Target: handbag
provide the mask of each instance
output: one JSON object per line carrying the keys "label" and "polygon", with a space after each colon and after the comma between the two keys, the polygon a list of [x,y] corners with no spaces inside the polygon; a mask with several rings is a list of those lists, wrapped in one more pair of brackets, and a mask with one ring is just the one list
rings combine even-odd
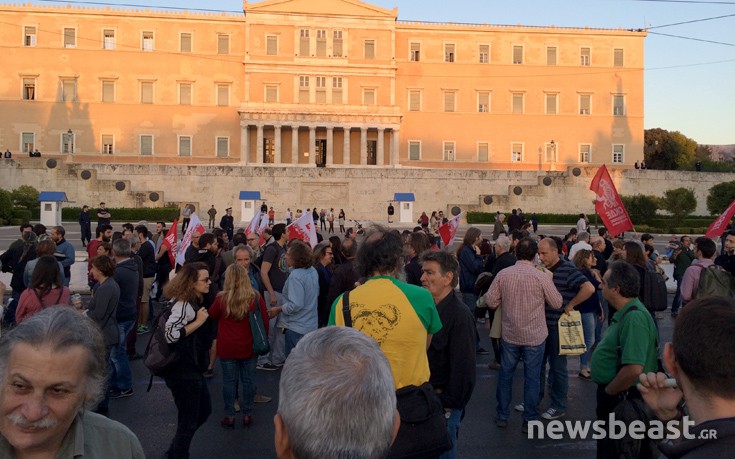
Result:
{"label": "handbag", "polygon": [[252,350],[255,355],[264,355],[270,352],[270,346],[267,334],[265,329],[260,310],[258,305],[260,296],[256,294],[254,310],[248,312],[248,316],[253,338]]}
{"label": "handbag", "polygon": [[581,312],[572,310],[570,314],[563,313],[558,322],[559,346],[559,355],[583,355],[587,350],[584,340],[584,334],[581,319]]}
{"label": "handbag", "polygon": [[[419,386],[412,385],[401,388],[396,391],[397,406],[401,422],[396,438],[391,447],[388,459],[422,459],[436,457],[449,450],[452,446],[447,427],[445,414],[442,405],[431,384],[426,382]],[[352,322],[349,303],[349,291],[343,294],[342,303],[342,309],[345,326],[352,327]]]}

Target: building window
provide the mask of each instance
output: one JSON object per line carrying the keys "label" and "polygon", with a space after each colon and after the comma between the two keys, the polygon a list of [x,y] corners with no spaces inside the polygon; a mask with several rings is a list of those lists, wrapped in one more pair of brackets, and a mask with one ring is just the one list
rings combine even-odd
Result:
{"label": "building window", "polygon": [[36,26],[24,26],[24,40],[23,45],[27,47],[32,47],[36,46],[37,41],[36,30]]}
{"label": "building window", "polygon": [[409,90],[409,111],[421,111],[421,90]]}
{"label": "building window", "polygon": [[590,66],[590,62],[591,60],[590,55],[591,53],[590,48],[586,47],[580,49],[580,65],[583,66]]}
{"label": "building window", "polygon": [[591,94],[581,94],[579,97],[579,115],[591,115]]}
{"label": "building window", "polygon": [[557,47],[552,47],[550,46],[546,48],[546,55],[547,65],[553,66],[557,65]]}
{"label": "building window", "polygon": [[320,30],[315,31],[317,32],[316,45],[316,57],[326,57],[327,51],[327,45],[326,30]]}
{"label": "building window", "polygon": [[479,45],[479,63],[484,64],[486,64],[490,62],[490,46],[488,45]]}
{"label": "building window", "polygon": [[524,114],[524,93],[512,93],[512,114]]}
{"label": "building window", "polygon": [[230,84],[217,84],[216,88],[217,92],[217,106],[230,106]]}
{"label": "building window", "polygon": [[64,79],[61,81],[62,91],[62,101],[66,102],[73,101],[77,101],[77,88],[76,79]]}
{"label": "building window", "polygon": [[180,33],[180,53],[192,53],[192,33]]}
{"label": "building window", "polygon": [[72,28],[63,28],[63,43],[65,48],[76,48],[76,29]]}
{"label": "building window", "polygon": [[342,57],[343,53],[343,33],[341,30],[333,31],[333,41],[332,45],[333,49],[333,57]]}
{"label": "building window", "polygon": [[25,153],[29,153],[35,150],[35,133],[31,132],[21,132],[21,151]]}
{"label": "building window", "polygon": [[419,141],[410,141],[408,142],[409,146],[409,160],[416,161],[420,160],[421,158],[421,142]]}
{"label": "building window", "polygon": [[192,152],[192,140],[191,136],[178,136],[178,148],[179,156],[186,157],[190,157]]}
{"label": "building window", "polygon": [[229,137],[216,137],[216,153],[217,157],[229,157]]}
{"label": "building window", "polygon": [[102,81],[102,103],[113,103],[115,99],[115,81]]}
{"label": "building window", "polygon": [[276,85],[265,85],[265,103],[277,103],[279,98],[278,95],[279,95],[278,86]]}
{"label": "building window", "polygon": [[62,133],[60,136],[60,150],[62,154],[68,154],[73,153],[73,149],[75,141],[75,134],[70,135],[67,133]]}
{"label": "building window", "polygon": [[375,105],[376,103],[376,90],[373,88],[364,88],[363,91],[363,105]]}
{"label": "building window", "polygon": [[624,145],[620,144],[613,144],[612,155],[612,162],[618,164],[622,164],[624,161]]}
{"label": "building window", "polygon": [[115,50],[115,29],[104,29],[103,32],[103,49],[108,50]]}
{"label": "building window", "polygon": [[141,155],[149,156],[153,154],[154,139],[152,135],[140,135],[140,148],[139,150]]}
{"label": "building window", "polygon": [[179,83],[179,105],[192,105],[192,83]]}
{"label": "building window", "polygon": [[557,151],[559,146],[555,143],[545,143],[545,161],[548,163],[556,162],[558,157]]}
{"label": "building window", "polygon": [[444,91],[444,112],[456,112],[456,91]]}
{"label": "building window", "polygon": [[142,81],[141,84],[141,103],[146,104],[152,104],[154,97],[153,90],[154,92],[154,83],[150,82]]}
{"label": "building window", "polygon": [[522,45],[514,45],[513,48],[513,64],[523,64],[523,59],[524,49]]}
{"label": "building window", "polygon": [[489,158],[489,144],[485,142],[479,142],[477,148],[477,153],[478,161],[481,162],[487,162]]}
{"label": "building window", "polygon": [[545,103],[546,107],[545,112],[547,114],[558,114],[558,94],[545,94]]}
{"label": "building window", "polygon": [[511,161],[514,162],[522,162],[523,160],[523,155],[524,145],[521,143],[512,143]]}
{"label": "building window", "polygon": [[104,135],[104,133],[101,137],[101,153],[110,155],[114,153],[114,135]]}
{"label": "building window", "polygon": [[367,59],[375,59],[375,40],[365,40],[364,43],[364,58]]}
{"label": "building window", "polygon": [[300,29],[299,56],[310,56],[310,34],[308,29]]}
{"label": "building window", "polygon": [[218,54],[230,54],[230,36],[226,34],[217,34],[217,44]]}
{"label": "building window", "polygon": [[316,76],[315,79],[316,88],[315,93],[315,103],[320,104],[326,104],[327,100],[326,99],[326,77],[322,76]]}
{"label": "building window", "polygon": [[343,84],[342,77],[332,77],[332,104],[343,104]]}
{"label": "building window", "polygon": [[486,113],[490,112],[490,92],[478,92],[478,112],[482,113]]}
{"label": "building window", "polygon": [[444,47],[444,62],[446,62],[451,63],[455,61],[455,45],[453,44],[445,44]]}
{"label": "building window", "polygon": [[614,49],[614,66],[617,67],[623,67],[624,65],[624,50],[622,49],[618,48]]}
{"label": "building window", "polygon": [[443,161],[455,161],[455,141],[444,141],[443,144]]}
{"label": "building window", "polygon": [[591,145],[589,144],[580,144],[579,147],[579,162],[582,163],[590,163],[591,159]]}
{"label": "building window", "polygon": [[154,50],[154,33],[150,31],[145,31],[143,32],[142,33],[142,50],[145,51],[149,51],[149,52]]}
{"label": "building window", "polygon": [[613,112],[614,116],[625,116],[625,96],[621,95],[613,95]]}
{"label": "building window", "polygon": [[421,44],[416,42],[411,42],[409,48],[410,46],[410,55],[409,57],[410,61],[414,62],[418,62],[420,61],[421,53]]}
{"label": "building window", "polygon": [[309,76],[299,76],[299,103],[310,103],[310,80]]}
{"label": "building window", "polygon": [[274,56],[278,54],[278,36],[274,35],[267,35],[266,38],[266,55]]}
{"label": "building window", "polygon": [[36,78],[23,78],[23,91],[22,96],[23,100],[35,100],[36,86]]}

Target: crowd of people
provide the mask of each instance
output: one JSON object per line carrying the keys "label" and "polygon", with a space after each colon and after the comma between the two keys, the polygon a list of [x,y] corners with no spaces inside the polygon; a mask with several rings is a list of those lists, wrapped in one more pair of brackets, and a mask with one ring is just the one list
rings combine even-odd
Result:
{"label": "crowd of people", "polygon": [[[81,393],[50,446],[57,452],[76,446],[69,433],[89,423],[109,423],[110,400],[134,395],[129,360],[138,359],[136,336],[151,331],[154,303],[169,305],[163,336],[180,356],[163,377],[178,410],[177,428],[166,457],[186,458],[196,430],[209,419],[213,410],[207,382],[220,365],[223,380],[224,430],[257,422],[256,404],[272,400],[257,392],[255,371],[282,371],[274,440],[279,457],[353,457],[349,451],[360,450],[360,457],[402,457],[420,452],[421,457],[458,458],[460,425],[476,384],[476,355],[491,354],[481,347],[477,322],[489,324],[494,361],[488,367],[498,372],[495,426],[507,429],[513,410],[521,412],[524,433],[530,421],[559,419],[568,412],[569,357],[560,351],[559,319],[575,310],[580,313],[586,351],[579,355],[578,377],[597,384],[597,419],[605,420],[623,397],[645,399],[662,419],[672,419],[682,391],[665,386],[659,371],[659,337],[656,312],[643,302],[647,273],[658,271],[665,257],[673,263],[677,290],[671,314],[677,318],[673,346],[664,352],[664,362],[686,397],[696,399],[694,386],[732,403],[735,369],[720,368],[713,384],[682,347],[698,338],[695,331],[681,331],[685,317],[703,321],[708,328],[733,327],[733,299],[704,296],[699,292],[702,274],[713,265],[735,277],[735,231],[725,232],[720,256],[713,239],[682,236],[671,241],[665,256],[653,249],[653,236],[645,233],[639,240],[612,239],[603,227],[592,237],[588,225],[573,228],[565,238],[540,234],[535,213],[528,222],[518,208],[507,218],[499,212],[490,241],[476,227],[467,228],[458,247],[441,248],[433,228],[442,222],[442,213],[422,214],[415,229],[400,231],[373,225],[359,240],[354,229],[311,245],[290,237],[285,223],[277,223],[266,206],[269,226],[260,234],[216,228],[193,236],[182,266],[172,265],[165,240],[166,223],[158,222],[154,233],[144,225],[127,225],[115,233],[102,203],[94,239],[85,241],[92,298],[82,311],[50,306],[70,304],[69,267],[75,258],[65,250],[64,227],[56,226],[43,239],[32,225],[20,226],[21,236],[2,256],[3,271],[13,272],[11,287],[18,306],[5,312],[7,332],[0,342],[0,369],[7,378],[15,353],[23,351],[26,359],[58,359],[72,352],[86,353],[91,363],[84,368],[65,367],[79,378],[97,378],[101,383],[94,393]],[[44,425],[44,415],[31,420],[25,412],[0,423],[1,448],[19,452],[26,446],[12,429]],[[417,396],[436,409],[440,424],[422,424],[418,431],[407,412]],[[123,426],[113,426],[114,440],[129,457],[142,457],[138,440]],[[254,317],[258,316],[267,335],[269,351],[261,356],[255,350]],[[513,374],[523,361],[523,403],[512,406]],[[599,442],[597,457],[619,457],[619,444],[607,438]],[[728,411],[709,416],[706,402],[700,401],[693,419],[717,423]],[[20,371],[27,384],[51,384],[59,375],[45,375]],[[91,319],[67,330],[58,330],[57,323],[80,313]],[[720,323],[698,315],[699,308],[716,310]],[[333,209],[323,214],[328,235],[334,219]],[[735,347],[717,350],[720,359],[732,358]],[[349,414],[343,406],[355,403],[361,418]],[[319,421],[318,432],[304,425],[306,414],[310,422]],[[718,347],[733,339],[718,331]],[[64,339],[62,346],[54,344],[64,334],[90,334]],[[688,448],[720,449],[705,442]],[[25,341],[37,343],[31,351],[22,346]],[[661,451],[681,451],[684,446],[675,445]],[[703,364],[717,366],[715,356]],[[337,218],[342,228],[344,212]]]}

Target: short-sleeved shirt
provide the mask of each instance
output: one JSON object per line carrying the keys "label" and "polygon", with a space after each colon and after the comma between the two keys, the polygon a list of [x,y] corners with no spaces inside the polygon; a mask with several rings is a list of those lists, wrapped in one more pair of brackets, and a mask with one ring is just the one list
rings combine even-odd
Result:
{"label": "short-sleeved shirt", "polygon": [[[391,365],[396,389],[411,385],[420,385],[429,380],[430,374],[426,345],[428,335],[439,331],[442,325],[431,294],[424,288],[409,284],[389,276],[377,276],[370,279],[364,284],[351,291],[349,296],[352,324],[354,328],[372,337],[377,341]],[[334,302],[328,325],[345,325],[342,310],[342,294]]]}
{"label": "short-sleeved shirt", "polygon": [[[657,371],[658,364],[657,331],[651,315],[639,299],[635,298],[630,301],[621,309],[614,314],[610,325],[594,352],[591,359],[591,367],[592,379],[599,384],[608,384],[614,379],[618,371],[618,360],[617,347],[621,346],[621,365],[642,365],[644,372]],[[636,310],[629,311],[634,305]]]}
{"label": "short-sleeved shirt", "polygon": [[98,208],[97,212],[98,216],[98,226],[106,225],[110,225],[111,218],[107,218],[99,217],[99,213],[100,214],[110,213],[109,212],[106,208]]}
{"label": "short-sleeved shirt", "polygon": [[546,318],[547,326],[552,327],[557,327],[559,319],[564,311],[564,307],[577,295],[581,286],[588,280],[575,265],[570,262],[560,259],[556,265],[548,268],[553,274],[553,281],[555,286],[563,298],[562,309],[553,309],[547,306],[546,309]]}
{"label": "short-sleeved shirt", "polygon": [[285,249],[276,242],[267,245],[263,253],[263,257],[262,261],[271,263],[272,265],[267,274],[273,289],[277,292],[282,292],[285,283],[290,271],[285,259]]}

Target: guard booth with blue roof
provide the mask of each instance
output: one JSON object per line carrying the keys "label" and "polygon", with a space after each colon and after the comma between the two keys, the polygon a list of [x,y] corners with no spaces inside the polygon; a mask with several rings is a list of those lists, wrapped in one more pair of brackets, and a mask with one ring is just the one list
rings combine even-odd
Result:
{"label": "guard booth with blue roof", "polygon": [[415,220],[413,216],[413,205],[415,201],[414,193],[394,193],[394,201],[398,202],[399,214],[399,223],[413,223]]}
{"label": "guard booth with blue roof", "polygon": [[41,206],[40,219],[40,223],[47,227],[60,226],[62,223],[62,202],[68,202],[65,192],[57,191],[43,191],[39,193],[38,200]]}
{"label": "guard booth with blue roof", "polygon": [[259,191],[240,191],[239,198],[241,201],[241,222],[250,222],[255,214],[256,208],[259,212],[260,206],[259,202],[261,199],[261,195]]}

